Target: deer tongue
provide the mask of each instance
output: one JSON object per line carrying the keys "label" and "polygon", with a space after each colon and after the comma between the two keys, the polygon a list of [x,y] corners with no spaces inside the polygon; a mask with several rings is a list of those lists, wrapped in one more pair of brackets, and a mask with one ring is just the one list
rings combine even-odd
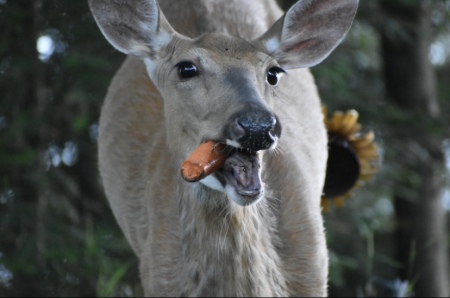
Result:
{"label": "deer tongue", "polygon": [[252,152],[244,150],[236,150],[236,152],[229,156],[222,167],[222,171],[228,183],[232,184],[240,195],[251,197],[258,196],[262,190],[262,186],[260,172],[260,160],[256,152]]}

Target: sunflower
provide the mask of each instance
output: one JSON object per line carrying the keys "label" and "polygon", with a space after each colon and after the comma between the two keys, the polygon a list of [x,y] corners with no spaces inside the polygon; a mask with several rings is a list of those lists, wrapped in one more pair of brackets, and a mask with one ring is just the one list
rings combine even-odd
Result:
{"label": "sunflower", "polygon": [[351,191],[363,185],[377,173],[379,157],[377,145],[374,141],[375,137],[373,132],[361,133],[362,126],[358,121],[359,113],[355,110],[350,110],[345,112],[339,111],[335,111],[329,119],[326,108],[327,107],[323,107],[324,120],[328,133],[328,145],[329,155],[325,182],[321,204],[324,212],[329,211],[331,201],[336,207],[343,207],[345,200],[351,197]]}

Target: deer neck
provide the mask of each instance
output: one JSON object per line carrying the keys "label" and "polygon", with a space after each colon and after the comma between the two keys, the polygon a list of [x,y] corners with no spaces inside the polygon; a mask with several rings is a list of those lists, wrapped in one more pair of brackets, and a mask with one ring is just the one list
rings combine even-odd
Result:
{"label": "deer neck", "polygon": [[274,233],[275,219],[265,200],[247,207],[241,207],[228,200],[225,195],[198,185],[202,190],[198,192],[202,197],[189,194],[180,200],[181,258],[183,274],[180,274],[186,279],[180,281],[182,294],[205,296],[215,295],[224,296],[232,295],[243,296],[286,296],[286,288],[285,281],[280,270],[280,260],[275,247],[274,239],[279,239]]}

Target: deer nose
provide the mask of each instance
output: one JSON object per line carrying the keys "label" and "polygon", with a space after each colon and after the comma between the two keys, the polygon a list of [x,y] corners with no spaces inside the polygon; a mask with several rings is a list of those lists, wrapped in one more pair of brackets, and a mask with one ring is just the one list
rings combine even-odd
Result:
{"label": "deer nose", "polygon": [[275,116],[271,114],[249,113],[236,117],[231,126],[231,134],[238,143],[243,147],[254,151],[266,149],[270,148],[277,140],[281,131],[281,128]]}

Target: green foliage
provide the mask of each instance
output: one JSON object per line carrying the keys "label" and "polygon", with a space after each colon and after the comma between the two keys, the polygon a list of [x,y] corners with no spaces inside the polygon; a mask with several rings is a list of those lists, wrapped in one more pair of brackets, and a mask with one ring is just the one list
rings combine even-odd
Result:
{"label": "green foliage", "polygon": [[[116,223],[105,199],[97,175],[96,144],[90,135],[91,126],[98,121],[100,106],[114,71],[120,66],[123,56],[111,50],[110,46],[102,38],[90,15],[86,1],[39,1],[12,1],[0,2],[0,25],[3,29],[0,44],[0,89],[4,90],[0,104],[0,115],[2,122],[0,129],[0,283],[0,296],[130,296],[142,294],[137,271],[137,261]],[[55,51],[48,60],[39,60],[36,48],[37,36],[49,35],[56,44]],[[65,161],[63,154],[69,154],[63,145],[68,142],[75,144],[76,153],[68,156],[76,162]]]}
{"label": "green foliage", "polygon": [[331,251],[329,255],[330,260],[330,267],[329,278],[334,287],[342,288],[350,285],[346,282],[345,274],[345,270],[357,270],[359,265],[357,260],[351,257],[346,256],[342,255],[338,255]]}
{"label": "green foliage", "polygon": [[34,149],[29,148],[27,149],[26,149],[22,152],[4,152],[0,151],[0,166],[27,166],[31,165],[36,162],[37,155]]}

